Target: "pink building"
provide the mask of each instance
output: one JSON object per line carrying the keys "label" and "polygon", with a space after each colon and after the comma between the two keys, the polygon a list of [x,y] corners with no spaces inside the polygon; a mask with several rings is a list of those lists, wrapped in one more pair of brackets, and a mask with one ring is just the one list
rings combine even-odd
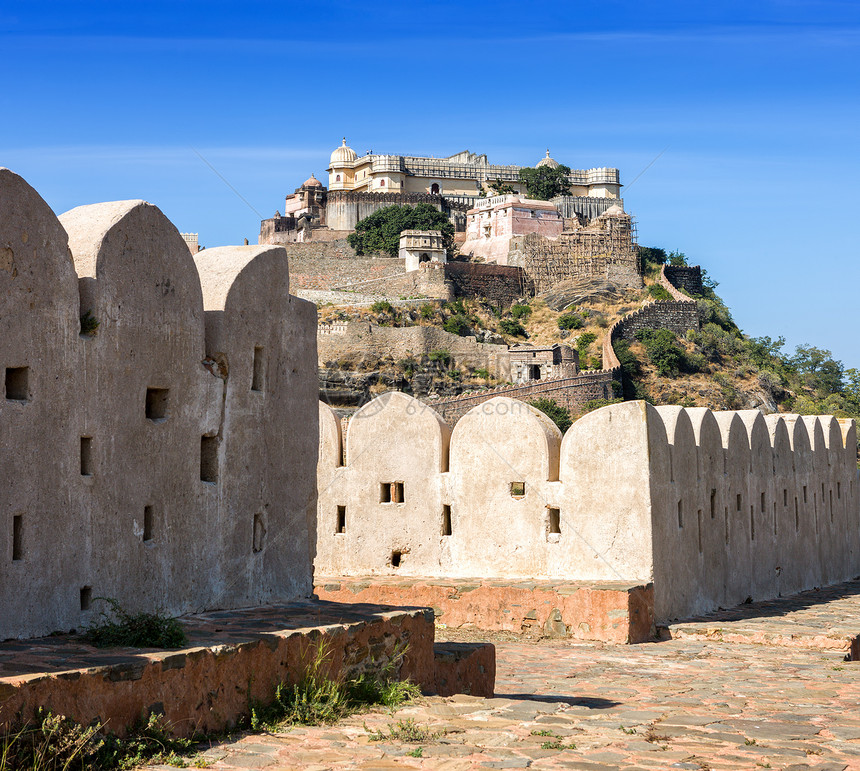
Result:
{"label": "pink building", "polygon": [[466,239],[460,250],[462,254],[506,265],[511,237],[535,233],[551,239],[559,238],[563,229],[563,218],[551,202],[530,199],[517,195],[505,195],[485,199],[467,212]]}

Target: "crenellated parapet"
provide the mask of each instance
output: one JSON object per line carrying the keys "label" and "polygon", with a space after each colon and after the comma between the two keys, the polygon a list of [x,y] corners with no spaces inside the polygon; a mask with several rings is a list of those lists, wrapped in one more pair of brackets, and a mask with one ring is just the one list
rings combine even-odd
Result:
{"label": "crenellated parapet", "polygon": [[96,598],[112,597],[130,610],[160,610],[170,613],[243,606],[306,596],[311,588],[311,553],[315,524],[315,476],[317,448],[315,306],[289,295],[286,252],[278,246],[209,249],[192,256],[182,236],[157,207],[139,200],[81,206],[57,218],[35,191],[13,172],[0,168],[0,319],[0,372],[5,378],[5,393],[0,400],[0,455],[4,473],[0,510],[0,638],[33,636],[88,625],[104,607]]}
{"label": "crenellated parapet", "polygon": [[654,407],[644,402],[623,402],[584,415],[562,436],[553,423],[529,405],[500,396],[473,407],[451,430],[429,406],[401,393],[388,393],[365,405],[351,420],[344,436],[335,415],[321,403],[318,530],[316,572],[329,576],[398,575],[412,577],[596,581],[654,583],[655,618],[659,621],[793,592],[854,577],[860,567],[860,527],[854,422],[826,416],[764,415],[758,411],[714,412],[704,408]]}

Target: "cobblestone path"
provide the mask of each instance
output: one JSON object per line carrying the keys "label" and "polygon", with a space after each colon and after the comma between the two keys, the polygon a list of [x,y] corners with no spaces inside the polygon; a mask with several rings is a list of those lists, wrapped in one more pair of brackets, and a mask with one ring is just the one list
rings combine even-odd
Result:
{"label": "cobblestone path", "polygon": [[[353,717],[334,727],[296,728],[277,735],[251,736],[206,751],[214,769],[392,769],[396,768],[469,769],[674,769],[860,769],[860,663],[845,662],[841,651],[683,639],[631,646],[546,641],[530,643],[486,635],[497,644],[498,673],[495,699],[482,699],[466,696],[425,698],[392,714],[381,711]],[[389,733],[408,721],[431,736],[412,743],[400,740],[374,741],[373,732]]]}

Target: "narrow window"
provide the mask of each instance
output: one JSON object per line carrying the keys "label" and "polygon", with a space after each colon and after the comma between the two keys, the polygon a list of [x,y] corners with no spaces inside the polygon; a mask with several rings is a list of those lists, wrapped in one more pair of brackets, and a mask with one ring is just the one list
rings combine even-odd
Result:
{"label": "narrow window", "polygon": [[448,536],[452,535],[451,509],[450,505],[444,504],[442,508],[442,521],[441,534],[444,536]]}
{"label": "narrow window", "polygon": [[761,513],[765,512],[766,499],[765,494],[766,493],[762,492],[760,498],[760,509]]}
{"label": "narrow window", "polygon": [[742,496],[741,494],[737,494],[736,499],[736,508],[737,512],[741,512],[742,502]]}
{"label": "narrow window", "polygon": [[715,519],[715,509],[716,489],[711,489],[710,496],[710,516],[712,520]]}
{"label": "narrow window", "polygon": [[80,472],[82,476],[92,476],[92,437],[80,437]]}
{"label": "narrow window", "polygon": [[556,508],[548,508],[548,533],[560,535],[561,534],[560,525],[560,509]]}
{"label": "narrow window", "polygon": [[164,421],[168,416],[168,401],[169,389],[153,388],[147,388],[145,406],[145,412],[146,418],[155,421]]}
{"label": "narrow window", "polygon": [[23,558],[23,515],[13,515],[12,542],[12,561],[18,561]]}
{"label": "narrow window", "polygon": [[392,497],[394,503],[402,503],[405,501],[404,490],[404,482],[393,482],[392,485]]}
{"label": "narrow window", "polygon": [[391,483],[387,482],[381,482],[380,485],[380,503],[389,503],[392,501],[391,496]]}
{"label": "narrow window", "polygon": [[217,483],[218,477],[218,438],[215,436],[202,436],[200,448],[200,480],[207,483]]}
{"label": "narrow window", "polygon": [[679,528],[683,528],[683,513],[682,500],[679,500],[677,505],[678,525]]}
{"label": "narrow window", "polygon": [[700,555],[703,551],[702,530],[702,516],[703,512],[700,508],[697,512],[698,539],[698,548]]}
{"label": "narrow window", "polygon": [[29,399],[29,390],[28,383],[29,367],[17,367],[15,368],[7,368],[5,376],[5,394],[7,400],[26,401]]}
{"label": "narrow window", "polygon": [[335,534],[345,534],[346,530],[346,507],[338,505],[336,510],[337,516],[337,520]]}
{"label": "narrow window", "polygon": [[750,522],[751,536],[751,540],[755,540],[755,527],[754,510],[754,506],[750,505]]}
{"label": "narrow window", "polygon": [[794,500],[795,504],[795,518],[796,532],[800,531],[799,530],[799,512],[798,499],[796,496]]}
{"label": "narrow window", "polygon": [[265,382],[265,366],[264,349],[261,347],[254,347],[252,381],[251,390],[260,392],[264,391]]}
{"label": "narrow window", "polygon": [[253,537],[252,548],[254,553],[258,553],[262,551],[264,546],[266,531],[265,523],[262,514],[258,513],[254,515],[253,524]]}
{"label": "narrow window", "polygon": [[90,586],[85,586],[80,588],[80,610],[89,610],[90,608],[92,597],[92,590]]}
{"label": "narrow window", "polygon": [[143,541],[146,542],[153,539],[154,515],[153,506],[149,505],[144,507],[143,526]]}
{"label": "narrow window", "polygon": [[807,490],[807,486],[803,485],[803,500],[804,504],[807,504],[808,502]]}
{"label": "narrow window", "polygon": [[398,569],[401,563],[402,556],[402,552],[399,550],[393,550],[391,556],[391,566]]}
{"label": "narrow window", "polygon": [[773,529],[774,535],[778,535],[777,505],[776,500],[773,503]]}
{"label": "narrow window", "polygon": [[525,496],[525,482],[510,482],[510,495],[516,498],[520,498]]}

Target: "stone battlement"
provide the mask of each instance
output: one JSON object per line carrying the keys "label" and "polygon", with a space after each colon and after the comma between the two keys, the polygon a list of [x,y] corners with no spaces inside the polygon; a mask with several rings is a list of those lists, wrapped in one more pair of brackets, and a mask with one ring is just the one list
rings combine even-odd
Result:
{"label": "stone battlement", "polygon": [[616,403],[583,416],[562,437],[552,420],[528,405],[502,396],[473,407],[452,430],[432,408],[404,394],[392,391],[368,403],[353,417],[343,438],[340,423],[329,408],[320,404],[319,506],[316,572],[329,576],[388,576],[579,581],[621,581],[654,586],[655,617],[658,622],[743,602],[748,597],[769,598],[851,578],[860,570],[860,527],[854,422],[826,416],[764,415],[758,411],[714,412],[704,408],[654,407],[643,402]]}
{"label": "stone battlement", "polygon": [[309,595],[312,587],[311,545],[315,536],[315,471],[317,454],[316,306],[290,295],[286,252],[279,246],[221,247],[191,255],[184,239],[158,208],[141,200],[79,206],[57,218],[42,198],[18,175],[0,168],[0,304],[4,333],[0,346],[0,374],[5,375],[5,398],[0,400],[4,481],[0,502],[0,639],[32,636],[88,626],[105,607],[95,598],[111,596],[132,612],[160,610],[169,614],[288,601]]}

